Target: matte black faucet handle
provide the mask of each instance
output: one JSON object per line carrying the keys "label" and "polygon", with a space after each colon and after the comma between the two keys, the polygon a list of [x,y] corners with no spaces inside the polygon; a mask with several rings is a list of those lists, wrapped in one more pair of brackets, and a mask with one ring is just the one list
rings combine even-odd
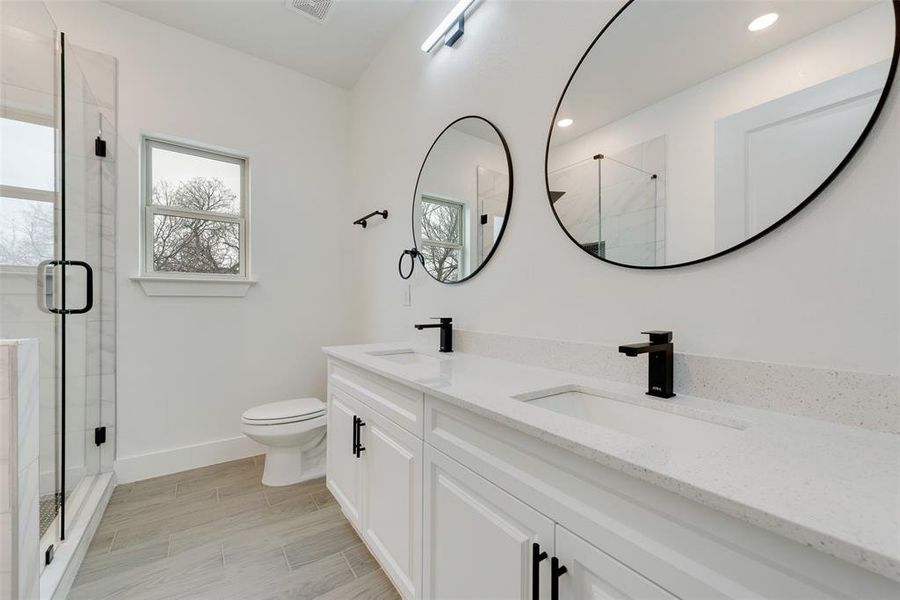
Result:
{"label": "matte black faucet handle", "polygon": [[650,341],[655,344],[666,343],[672,342],[673,336],[672,331],[659,330],[642,331],[641,334],[650,336]]}
{"label": "matte black faucet handle", "polygon": [[453,323],[452,322],[452,317],[429,317],[429,318],[434,320],[438,320],[443,324]]}

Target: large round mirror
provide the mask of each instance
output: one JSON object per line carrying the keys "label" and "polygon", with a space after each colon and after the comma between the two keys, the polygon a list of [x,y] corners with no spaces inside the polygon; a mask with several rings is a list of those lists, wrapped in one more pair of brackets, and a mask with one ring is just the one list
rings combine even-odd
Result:
{"label": "large round mirror", "polygon": [[546,176],[549,200],[560,225],[575,244],[597,258],[628,267],[661,268],[691,264],[724,254],[755,240],[787,220],[826,187],[857,150],[880,112],[896,67],[898,18],[890,0],[727,1],[631,0],[615,15],[590,46],[565,87],[552,123],[547,147]]}
{"label": "large round mirror", "polygon": [[445,283],[461,282],[475,275],[491,257],[504,232],[512,197],[512,166],[507,144],[497,128],[485,118],[468,116],[456,120],[442,131],[429,149],[419,173],[415,191],[412,214],[413,235],[420,259],[427,272],[436,280]]}

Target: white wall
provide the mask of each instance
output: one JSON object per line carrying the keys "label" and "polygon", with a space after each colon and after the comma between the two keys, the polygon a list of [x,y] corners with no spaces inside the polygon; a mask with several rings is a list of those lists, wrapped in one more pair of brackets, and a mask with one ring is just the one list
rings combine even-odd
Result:
{"label": "white wall", "polygon": [[[345,201],[348,166],[347,91],[97,2],[65,2],[48,4],[53,17],[72,42],[119,58],[118,169],[118,451],[117,472],[127,480],[224,460],[257,451],[239,432],[241,412],[255,404],[314,394],[324,399],[325,369],[319,346],[349,340],[350,320],[341,308],[347,296],[341,284],[345,257],[336,234],[352,220]],[[138,274],[138,151],[141,132],[154,132],[236,150],[250,156],[251,190],[252,277],[259,282],[244,298],[148,297],[130,277]]]}
{"label": "white wall", "polygon": [[[389,209],[394,217],[379,228],[353,232],[347,241],[359,248],[357,309],[366,321],[355,340],[413,339],[436,343],[432,332],[414,332],[411,324],[432,315],[451,315],[459,328],[551,338],[615,343],[640,341],[640,331],[651,328],[673,328],[677,350],[691,353],[893,374],[900,372],[898,275],[900,271],[900,168],[900,106],[894,91],[882,117],[853,162],[819,198],[786,225],[753,245],[712,262],[668,271],[636,271],[605,264],[586,255],[566,238],[554,219],[544,189],[544,159],[547,131],[561,90],[585,48],[619,6],[619,2],[486,2],[467,20],[466,33],[457,45],[426,56],[418,49],[421,42],[449,9],[451,3],[422,3],[387,44],[352,92],[353,199],[358,210],[372,206]],[[421,157],[443,125],[464,114],[480,114],[496,123],[511,147],[516,184],[509,225],[493,259],[475,279],[457,286],[441,286],[419,271],[411,281],[413,306],[404,309],[396,264],[401,249],[411,246],[408,216]]]}

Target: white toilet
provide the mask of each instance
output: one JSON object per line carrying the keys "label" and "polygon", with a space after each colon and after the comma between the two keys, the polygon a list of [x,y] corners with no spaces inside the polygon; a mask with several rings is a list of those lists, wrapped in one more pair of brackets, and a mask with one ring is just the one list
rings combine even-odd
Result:
{"label": "white toilet", "polygon": [[254,407],[243,413],[241,431],[250,438],[266,447],[265,464],[262,483],[268,486],[285,486],[324,475],[326,422],[326,404],[315,398],[302,398],[269,403]]}

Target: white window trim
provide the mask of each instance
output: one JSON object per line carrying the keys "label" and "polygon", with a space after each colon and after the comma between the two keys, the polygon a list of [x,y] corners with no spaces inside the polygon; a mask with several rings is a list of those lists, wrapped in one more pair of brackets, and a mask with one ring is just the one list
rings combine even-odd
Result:
{"label": "white window trim", "polygon": [[[144,134],[141,140],[141,184],[140,205],[141,225],[139,268],[140,275],[131,277],[132,281],[139,283],[147,296],[177,296],[210,297],[215,296],[236,297],[245,296],[251,286],[258,283],[250,277],[251,254],[250,245],[249,157],[234,151],[158,135]],[[149,202],[152,195],[152,171],[151,150],[155,147],[241,165],[241,191],[239,216],[158,206]],[[153,224],[155,215],[165,215],[237,223],[240,229],[240,272],[234,275],[222,274],[186,273],[154,270],[152,251]]]}

